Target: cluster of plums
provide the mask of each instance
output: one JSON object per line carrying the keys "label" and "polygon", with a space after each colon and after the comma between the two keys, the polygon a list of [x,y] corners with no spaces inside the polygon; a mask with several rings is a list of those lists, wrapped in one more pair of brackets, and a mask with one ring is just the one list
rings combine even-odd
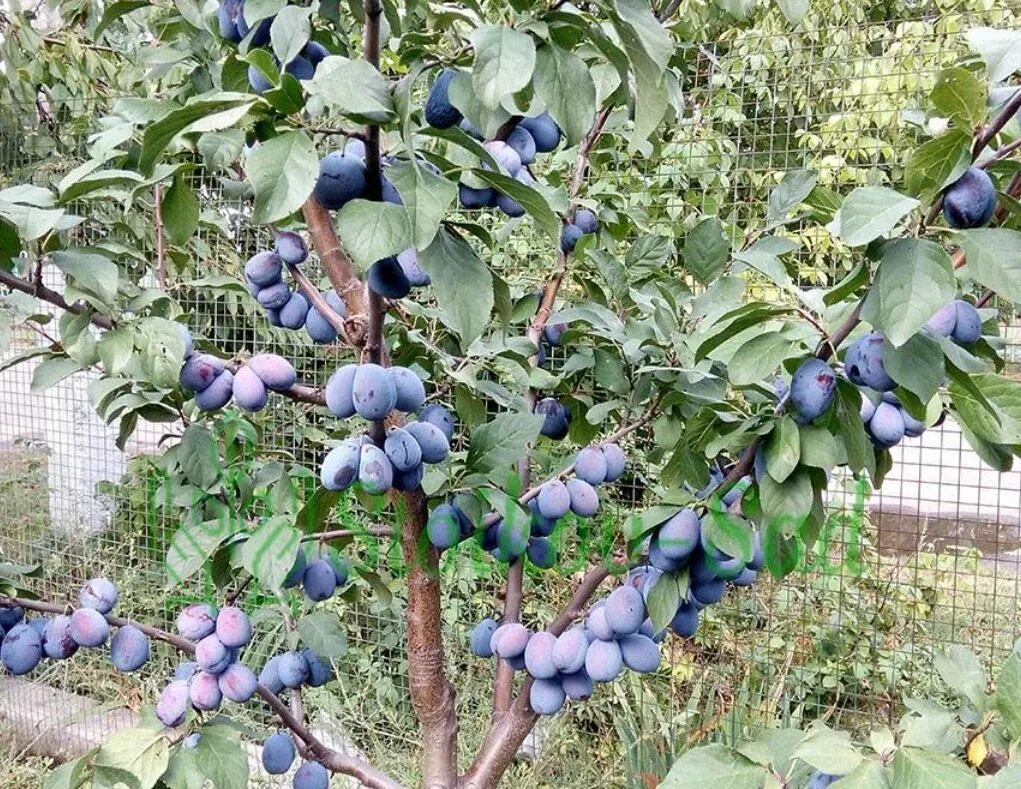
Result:
{"label": "cluster of plums", "polygon": [[582,207],[576,211],[572,222],[565,224],[561,231],[560,246],[563,253],[568,254],[572,252],[583,235],[596,233],[598,229],[598,220],[593,212]]}
{"label": "cluster of plums", "polygon": [[221,408],[232,400],[240,407],[250,412],[256,412],[267,406],[269,391],[286,391],[296,383],[296,371],[289,361],[276,354],[258,354],[252,357],[234,374],[225,368],[225,361],[210,354],[191,354],[185,360],[180,373],[180,382],[182,387],[195,393],[195,401],[199,408],[207,411]]}
{"label": "cluster of plums", "polygon": [[350,574],[350,568],[347,560],[331,549],[325,555],[309,561],[303,549],[299,547],[294,564],[283,582],[284,588],[294,588],[300,585],[308,598],[314,602],[322,602],[332,597],[336,591],[347,584]]}
{"label": "cluster of plums", "polygon": [[[220,34],[226,40],[238,44],[253,30],[245,17],[245,0],[220,0],[218,11],[218,19]],[[299,53],[284,65],[284,71],[299,80],[313,79],[317,65],[330,54],[323,45],[315,41],[308,41]],[[260,20],[251,34],[250,48],[264,47],[270,44],[273,17],[267,17]],[[248,71],[249,84],[254,91],[260,94],[272,89],[274,85],[264,73],[253,65],[250,65]]]}
{"label": "cluster of plums", "polygon": [[[536,365],[540,367],[545,366],[550,348],[558,346],[564,333],[567,329],[567,325],[562,322],[557,324],[548,324],[544,326],[542,335],[538,344]],[[541,300],[541,291],[539,296]]]}
{"label": "cluster of plums", "polygon": [[112,582],[104,578],[97,578],[86,582],[79,594],[79,607],[69,615],[60,614],[50,617],[37,617],[26,621],[23,610],[19,606],[0,607],[0,628],[4,632],[0,650],[0,661],[13,676],[30,673],[43,659],[62,660],[72,657],[80,647],[89,648],[103,647],[109,639],[111,661],[116,669],[123,672],[134,672],[146,663],[150,655],[150,638],[138,628],[132,625],[119,626],[110,640],[110,626],[105,615],[112,611],[118,599],[118,590]]}
{"label": "cluster of plums", "polygon": [[[547,112],[537,116],[522,118],[508,132],[505,140],[484,141],[484,147],[506,174],[526,185],[533,185],[535,180],[528,168],[536,159],[537,154],[552,152],[559,145],[562,135],[561,129]],[[482,141],[483,135],[471,125],[451,102],[449,96],[450,84],[457,75],[457,69],[449,68],[443,70],[431,87],[424,109],[425,121],[435,128],[445,129],[458,125],[471,136]],[[459,189],[459,202],[465,209],[498,208],[510,217],[520,217],[525,213],[524,208],[510,196],[488,186],[475,187],[461,182]]]}
{"label": "cluster of plums", "polygon": [[983,226],[993,217],[997,204],[997,197],[995,185],[985,170],[973,166],[968,168],[962,176],[944,190],[942,211],[945,219],[950,227],[957,229],[970,229]]}
{"label": "cluster of plums", "polygon": [[[308,258],[307,246],[299,234],[289,231],[277,233],[274,249],[261,251],[248,260],[245,266],[245,281],[250,294],[265,310],[270,325],[295,330],[305,328],[310,338],[317,344],[329,344],[337,339],[337,330],[300,291],[293,291],[282,279],[284,264],[298,266]],[[331,289],[320,293],[326,303],[342,318],[347,316],[345,304],[335,290]]]}
{"label": "cluster of plums", "polygon": [[320,475],[323,485],[330,490],[344,490],[359,481],[365,491],[374,494],[384,493],[391,488],[403,491],[414,490],[422,480],[425,465],[442,463],[448,456],[454,429],[453,417],[445,407],[434,404],[424,408],[425,392],[423,383],[411,369],[399,366],[385,367],[370,363],[345,365],[336,371],[328,381],[325,393],[327,408],[342,419],[357,415],[371,421],[383,421],[393,410],[409,413],[422,409],[418,419],[390,429],[381,448],[367,434],[346,439],[328,453],[323,462]]}
{"label": "cluster of plums", "polygon": [[230,605],[219,609],[207,603],[194,603],[181,610],[176,621],[177,632],[183,637],[195,643],[194,661],[183,662],[177,667],[173,679],[163,690],[156,706],[156,716],[166,727],[175,727],[184,722],[189,706],[200,711],[210,711],[218,709],[224,698],[239,703],[248,702],[256,692],[257,681],[253,672],[239,660],[240,650],[250,642],[254,632],[248,616],[239,608]]}
{"label": "cluster of plums", "polygon": [[[274,775],[282,775],[290,769],[295,759],[296,751],[292,737],[284,732],[277,732],[265,740],[262,749],[262,764],[267,773]],[[294,775],[292,785],[295,789],[326,789],[329,785],[329,775],[325,768],[317,762],[303,762]]]}

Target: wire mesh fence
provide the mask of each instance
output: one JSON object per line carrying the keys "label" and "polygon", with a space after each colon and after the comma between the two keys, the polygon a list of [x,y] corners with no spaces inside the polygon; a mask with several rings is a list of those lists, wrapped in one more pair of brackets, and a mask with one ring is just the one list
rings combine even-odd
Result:
{"label": "wire mesh fence", "polygon": [[[846,476],[833,478],[823,539],[792,576],[727,595],[692,640],[667,639],[664,666],[654,677],[619,681],[540,727],[529,761],[515,766],[511,784],[626,785],[642,773],[658,774],[687,743],[736,738],[758,726],[823,718],[861,733],[899,717],[902,696],[941,692],[932,657],[951,643],[965,644],[987,661],[1003,657],[1018,638],[1021,475],[985,468],[950,420],[894,450],[894,469],[880,492]],[[646,217],[650,233],[668,224],[689,227],[707,213],[746,233],[762,229],[766,196],[776,173],[809,167],[837,192],[877,180],[896,185],[917,130],[904,110],[921,106],[940,69],[965,52],[964,32],[973,25],[1018,26],[1021,11],[1003,7],[963,14],[952,8],[891,20],[835,19],[800,33],[762,23],[690,49],[684,72],[685,116],[664,142],[667,158],[653,171],[620,157],[594,171],[586,195],[608,209]],[[165,493],[155,462],[173,425],[143,425],[123,452],[114,447],[118,427],[105,425],[93,414],[84,372],[43,393],[30,392],[32,362],[0,371],[0,549],[7,560],[41,564],[38,594],[63,600],[85,578],[102,573],[118,578],[125,595],[120,609],[127,615],[168,625],[183,603],[216,594],[208,577],[168,590],[162,564],[179,524],[159,505]],[[398,551],[387,539],[367,537],[347,546],[362,577],[338,601],[350,649],[336,664],[338,682],[311,692],[306,703],[328,725],[400,777],[414,775],[416,724],[407,693]],[[270,350],[293,360],[301,379],[322,383],[347,356],[340,346],[318,347],[302,334],[271,328],[228,262],[268,245],[268,235],[245,221],[246,203],[221,180],[196,167],[190,178],[204,211],[191,271],[170,271],[169,287],[187,308],[192,331],[230,357]],[[463,756],[480,740],[488,716],[491,675],[465,648],[470,625],[499,608],[500,573],[493,565],[465,552],[445,559],[443,616],[450,668],[458,684]],[[116,675],[99,656],[48,667],[32,681],[140,711],[172,670],[171,655],[161,652],[152,673]],[[334,425],[319,411],[274,403],[254,418],[263,455],[315,467]],[[788,232],[798,240],[798,286],[832,285],[853,266],[847,250],[794,225]],[[0,139],[1,182],[71,170],[77,161],[57,161],[27,133]],[[571,592],[571,573],[563,569],[547,573],[527,572],[524,619],[538,626],[549,621]],[[527,224],[515,229],[492,263],[519,294],[538,284]],[[656,469],[634,469],[601,517],[610,527],[648,503]],[[1021,319],[1007,304],[997,308],[1010,376],[1021,374]],[[0,696],[0,721],[11,726],[35,699],[21,683]],[[271,628],[243,656],[257,667],[283,643],[283,633]],[[337,528],[357,527],[365,519],[353,502],[342,502],[330,521]],[[18,330],[10,352],[50,343],[44,323],[40,332]],[[92,242],[117,232],[90,221],[75,232]],[[10,786],[35,785],[13,770]],[[252,726],[267,725],[257,712],[247,711]],[[34,105],[6,110],[34,117]],[[553,351],[551,365],[564,363],[563,351]],[[252,607],[265,598],[250,590]],[[648,432],[629,440],[651,442]]]}

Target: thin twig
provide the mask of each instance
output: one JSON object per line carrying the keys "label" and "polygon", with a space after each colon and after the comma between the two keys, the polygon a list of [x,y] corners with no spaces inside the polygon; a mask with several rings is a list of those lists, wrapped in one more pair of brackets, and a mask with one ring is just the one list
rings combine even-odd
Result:
{"label": "thin twig", "polygon": [[160,290],[167,291],[167,285],[165,259],[165,232],[162,210],[162,186],[158,183],[153,186],[156,245],[156,263],[155,268],[158,286]]}

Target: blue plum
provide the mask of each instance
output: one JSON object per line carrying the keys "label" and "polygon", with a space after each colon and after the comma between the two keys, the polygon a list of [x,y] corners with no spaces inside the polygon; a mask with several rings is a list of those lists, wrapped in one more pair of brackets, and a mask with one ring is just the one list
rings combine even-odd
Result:
{"label": "blue plum", "polygon": [[426,526],[426,533],[431,544],[442,551],[458,544],[461,538],[461,531],[457,514],[453,504],[443,503],[436,506],[429,515]]}
{"label": "blue plum", "polygon": [[560,240],[560,249],[564,254],[568,254],[574,251],[577,243],[584,234],[580,227],[574,224],[567,224],[562,228]]}
{"label": "blue plum", "polygon": [[544,679],[535,679],[529,691],[529,704],[538,715],[553,715],[562,709],[566,698],[565,692],[559,680],[555,678],[548,678]]}
{"label": "blue plum", "polygon": [[885,448],[889,448],[899,442],[905,436],[905,425],[900,407],[886,402],[881,402],[877,407],[868,424],[868,431],[878,445]]}
{"label": "blue plum", "polygon": [[85,647],[97,647],[105,644],[109,635],[109,625],[104,616],[97,610],[89,608],[79,608],[71,614],[69,627],[71,636],[78,645]]}
{"label": "blue plum", "polygon": [[624,664],[633,671],[640,673],[652,673],[659,667],[661,657],[659,647],[651,638],[638,633],[624,635],[619,641],[620,648]]}
{"label": "blue plum", "polygon": [[567,436],[571,418],[570,411],[555,398],[548,397],[539,401],[533,409],[534,413],[544,417],[543,423],[540,429],[541,434],[555,440],[561,440]]}
{"label": "blue plum", "polygon": [[470,651],[477,656],[485,658],[492,657],[491,641],[493,633],[497,630],[498,624],[493,618],[487,617],[477,624],[470,635],[469,642]]}
{"label": "blue plum", "polygon": [[537,152],[546,153],[553,151],[559,144],[562,132],[559,127],[547,112],[532,118],[525,118],[519,123],[519,127],[523,128],[529,132],[534,139]]}
{"label": "blue plum", "polygon": [[253,672],[246,666],[239,662],[233,662],[218,678],[218,686],[222,696],[237,703],[243,703],[249,701],[255,694],[257,687],[257,681]]}
{"label": "blue plum", "polygon": [[336,151],[327,155],[320,161],[318,178],[313,191],[313,196],[324,208],[337,210],[350,201],[363,196],[367,186],[367,175],[364,161],[360,157],[340,151]]}
{"label": "blue plum", "polygon": [[616,635],[625,635],[637,632],[646,616],[646,610],[642,594],[631,585],[622,585],[617,588],[607,597],[604,609],[607,623]]}
{"label": "blue plum", "polygon": [[536,500],[539,513],[545,518],[554,521],[563,516],[571,509],[571,495],[566,485],[559,480],[550,480],[542,485]]}
{"label": "blue plum", "polygon": [[557,551],[555,546],[550,540],[545,537],[533,537],[529,539],[526,552],[529,560],[537,567],[544,569],[549,569],[555,565],[557,557]]}
{"label": "blue plum", "polygon": [[292,231],[281,231],[276,234],[274,248],[277,255],[282,262],[289,265],[301,265],[308,257],[308,248],[304,240],[299,234]]}
{"label": "blue plum", "polygon": [[506,142],[518,155],[521,165],[526,166],[531,164],[535,161],[537,152],[535,140],[527,130],[519,125],[514,128],[507,137]]}
{"label": "blue plum", "polygon": [[280,775],[286,773],[290,768],[295,758],[296,753],[292,738],[286,733],[279,732],[270,736],[263,745],[261,758],[264,769],[271,775]]}
{"label": "blue plum", "polygon": [[42,639],[37,631],[27,623],[15,624],[4,636],[0,648],[0,661],[11,674],[18,676],[26,674],[33,670],[39,663],[43,655]]}
{"label": "blue plum", "polygon": [[392,379],[385,368],[378,365],[369,363],[358,366],[353,378],[351,394],[354,407],[358,414],[368,420],[380,420],[386,417],[396,404],[397,392]]}
{"label": "blue plum", "polygon": [[377,261],[370,266],[368,272],[366,280],[369,288],[381,297],[393,300],[404,298],[411,292],[411,283],[395,257],[391,256]]}
{"label": "blue plum", "polygon": [[387,436],[384,443],[384,451],[396,471],[405,472],[412,470],[422,463],[422,451],[420,446],[413,436],[407,430],[400,428],[393,428]]}
{"label": "blue plum", "polygon": [[617,480],[623,475],[626,464],[626,460],[623,452],[617,444],[609,443],[602,446],[602,450],[607,464],[607,470],[605,482],[609,483]]}
{"label": "blue plum", "polygon": [[443,430],[430,422],[414,421],[406,424],[405,429],[415,440],[421,449],[422,461],[429,464],[435,464],[443,462],[449,454],[449,443]]}
{"label": "blue plum", "polygon": [[358,480],[359,468],[361,457],[361,446],[359,442],[347,440],[330,450],[324,459],[320,472],[320,478],[325,488],[334,491],[345,490]]}
{"label": "blue plum", "polygon": [[576,673],[584,667],[585,657],[590,643],[582,627],[575,627],[566,631],[559,636],[553,649],[552,658],[555,668],[563,673],[570,674]]}
{"label": "blue plum", "polygon": [[997,198],[995,186],[986,171],[976,167],[969,167],[959,179],[945,189],[943,193],[943,214],[949,226],[956,229],[968,229],[980,227],[988,222],[992,217],[997,205]]}
{"label": "blue plum", "polygon": [[394,384],[396,392],[396,402],[394,407],[398,410],[407,413],[416,411],[424,405],[426,395],[423,382],[413,371],[405,367],[397,366],[390,366],[387,370]]}
{"label": "blue plum", "polygon": [[116,584],[105,578],[95,578],[86,582],[79,594],[79,602],[82,607],[94,609],[104,614],[112,611],[116,604],[119,596]]}
{"label": "blue plum", "polygon": [[197,603],[187,606],[179,612],[176,622],[177,631],[184,637],[195,642],[213,633],[215,629],[216,610],[211,604]]}
{"label": "blue plum", "polygon": [[585,673],[595,682],[609,682],[615,679],[620,674],[623,667],[623,659],[620,647],[616,641],[596,640],[590,644],[586,653],[585,666]]}
{"label": "blue plum", "polygon": [[332,565],[326,559],[320,558],[309,563],[304,573],[302,584],[304,590],[309,599],[315,602],[327,600],[336,592],[337,578]]}
{"label": "blue plum", "polygon": [[461,183],[459,186],[458,199],[462,208],[469,210],[485,208],[495,204],[496,194],[494,190],[488,187],[478,188],[473,188]]}
{"label": "blue plum", "polygon": [[951,335],[952,339],[956,342],[963,345],[969,345],[978,341],[982,335],[982,321],[977,309],[967,301],[959,300],[955,303],[955,323]]}
{"label": "blue plum", "polygon": [[803,362],[793,375],[790,392],[791,403],[801,417],[807,421],[811,421],[823,414],[832,404],[836,395],[836,373],[824,362],[814,357]]}
{"label": "blue plum", "polygon": [[280,680],[285,687],[293,689],[299,687],[307,681],[309,673],[308,663],[299,652],[290,651],[280,655],[277,669]]}
{"label": "blue plum", "polygon": [[189,697],[192,705],[195,709],[203,711],[212,711],[219,707],[223,699],[223,695],[220,689],[217,675],[204,671],[198,671],[189,683]]}
{"label": "blue plum", "polygon": [[884,337],[881,333],[873,332],[860,338],[849,348],[845,357],[845,372],[852,383],[882,392],[889,391],[895,388],[896,384],[886,371],[883,362],[883,349]]}
{"label": "blue plum", "polygon": [[556,677],[558,670],[553,659],[553,652],[557,643],[557,637],[548,632],[540,631],[532,635],[527,644],[524,652],[526,669],[531,676],[536,679],[550,679]]}
{"label": "blue plum", "polygon": [[579,671],[571,674],[566,674],[561,676],[561,685],[567,697],[576,701],[583,701],[589,698],[593,691],[593,681],[583,669]]}
{"label": "blue plum", "polygon": [[216,636],[223,645],[229,648],[237,648],[247,645],[253,636],[253,628],[249,617],[239,608],[235,606],[226,606],[219,610],[216,620],[216,627],[215,632]]}
{"label": "blue plum", "polygon": [[370,494],[375,495],[383,494],[392,487],[393,477],[393,468],[382,449],[371,443],[367,443],[361,447],[358,471],[358,478],[363,490]]}
{"label": "blue plum", "polygon": [[347,418],[354,415],[356,411],[353,399],[353,391],[354,379],[359,368],[357,364],[347,364],[335,371],[328,381],[325,391],[325,397],[328,409],[335,415],[342,418]]}
{"label": "blue plum", "polygon": [[164,688],[156,705],[156,716],[166,727],[173,728],[184,722],[187,713],[190,700],[189,683],[183,680],[174,680]]}
{"label": "blue plum", "polygon": [[232,391],[234,400],[238,406],[247,411],[254,412],[262,410],[268,404],[268,390],[259,377],[250,367],[246,366],[239,369],[234,376]]}
{"label": "blue plum", "polygon": [[135,626],[127,625],[119,628],[111,641],[111,660],[116,669],[123,672],[132,672],[140,668],[148,661],[150,654],[150,644],[149,637]]}
{"label": "blue plum", "polygon": [[574,224],[578,226],[585,234],[590,234],[595,233],[598,229],[598,221],[595,214],[588,209],[581,208],[575,213]]}
{"label": "blue plum", "polygon": [[245,275],[248,280],[261,288],[277,284],[281,281],[282,269],[282,261],[274,250],[260,252],[249,259],[245,266]]}
{"label": "blue plum", "polygon": [[252,356],[246,366],[252,370],[268,388],[277,391],[284,391],[296,384],[296,372],[292,364],[281,356],[274,354],[263,353]]}
{"label": "blue plum", "polygon": [[422,409],[417,420],[434,425],[441,430],[447,439],[448,443],[453,440],[454,428],[454,420],[449,410],[438,404],[431,404]]}
{"label": "blue plum", "polygon": [[441,72],[431,87],[424,108],[425,121],[431,126],[442,129],[450,128],[460,123],[463,118],[462,113],[449,100],[449,88],[450,84],[457,74],[457,69],[447,68]]}
{"label": "blue plum", "polygon": [[329,783],[329,776],[325,768],[317,762],[304,762],[298,769],[295,774],[293,780],[293,789],[328,789]]}
{"label": "blue plum", "polygon": [[63,615],[56,615],[50,620],[42,637],[42,645],[45,655],[51,659],[60,660],[69,658],[78,650],[79,646],[72,636],[70,627],[71,621],[69,616]]}

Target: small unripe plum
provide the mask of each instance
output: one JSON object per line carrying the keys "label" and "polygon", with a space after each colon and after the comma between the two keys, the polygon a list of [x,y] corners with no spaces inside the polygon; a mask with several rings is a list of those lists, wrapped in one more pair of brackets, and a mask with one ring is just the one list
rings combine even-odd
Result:
{"label": "small unripe plum", "polygon": [[277,668],[280,680],[286,688],[297,688],[306,682],[309,672],[308,665],[300,653],[291,651],[280,655]]}
{"label": "small unripe plum", "polygon": [[276,234],[274,249],[282,262],[289,265],[300,265],[308,258],[308,248],[303,238],[297,233],[290,231],[283,231]]}
{"label": "small unripe plum", "polygon": [[636,633],[624,636],[620,639],[619,644],[624,664],[630,669],[639,673],[650,673],[655,671],[659,666],[661,656],[659,648],[653,640],[647,636]]}
{"label": "small unripe plum", "polygon": [[591,695],[593,691],[593,682],[584,669],[571,674],[562,675],[560,679],[561,686],[567,697],[575,701],[583,701],[588,699]]}
{"label": "small unripe plum", "polygon": [[423,382],[414,372],[405,367],[395,366],[386,369],[393,382],[396,392],[396,398],[395,409],[407,413],[415,411],[422,407],[425,401],[426,394]]}
{"label": "small unripe plum", "polygon": [[562,228],[560,240],[560,249],[564,254],[568,254],[574,251],[577,243],[584,234],[580,227],[575,224],[567,224]]}
{"label": "small unripe plum", "polygon": [[273,657],[265,664],[258,677],[258,682],[275,694],[281,693],[284,688],[279,672],[280,660],[281,656],[278,655]]}
{"label": "small unripe plum", "polygon": [[119,628],[111,641],[111,660],[116,669],[123,672],[132,672],[138,669],[146,663],[150,655],[150,644],[148,636],[136,627],[130,625]]}
{"label": "small unripe plum", "polygon": [[531,676],[536,679],[548,679],[556,677],[558,671],[553,660],[553,651],[557,642],[557,637],[543,630],[532,635],[528,642],[524,653],[526,669]]}
{"label": "small unripe plum", "polygon": [[698,603],[704,606],[719,602],[722,598],[725,592],[725,581],[721,578],[717,577],[710,580],[693,584],[690,591],[691,597]]}
{"label": "small unripe plum", "polygon": [[230,402],[233,392],[233,385],[234,375],[229,371],[224,369],[213,381],[209,386],[195,395],[195,403],[200,410],[211,411],[221,408]]}
{"label": "small unripe plum", "polygon": [[279,309],[278,315],[278,319],[281,326],[288,329],[295,330],[299,329],[305,326],[310,305],[306,297],[301,292],[293,292],[284,306]]}
{"label": "small unripe plum", "polygon": [[605,603],[591,608],[586,618],[586,626],[590,635],[596,639],[603,640],[613,640],[615,637],[615,632],[607,620],[605,607]]}
{"label": "small unripe plum", "polygon": [[825,362],[815,358],[810,358],[803,362],[798,368],[792,378],[790,394],[792,405],[805,420],[811,421],[825,412],[831,405],[836,395],[836,374]]}
{"label": "small unripe plum", "polygon": [[407,471],[400,471],[394,469],[392,485],[393,489],[400,491],[407,492],[417,489],[421,484],[424,477],[425,468],[423,464],[419,465]]}
{"label": "small unripe plum", "polygon": [[497,525],[497,545],[505,555],[513,559],[523,554],[527,550],[530,530],[528,522],[521,516],[502,519]]}
{"label": "small unripe plum", "polygon": [[218,678],[215,674],[199,670],[189,683],[189,697],[192,705],[195,709],[203,711],[212,711],[219,707],[223,699],[223,695],[219,687]]}
{"label": "small unripe plum", "polygon": [[543,517],[554,521],[563,516],[571,509],[571,495],[566,485],[559,480],[550,480],[542,485],[537,496],[537,503],[538,511]]}
{"label": "small unripe plum", "polygon": [[899,442],[905,436],[905,424],[899,407],[882,401],[876,408],[875,412],[868,423],[869,433],[881,447],[888,448]]}
{"label": "small unripe plum", "polygon": [[574,472],[578,478],[591,485],[600,485],[606,480],[607,464],[603,451],[597,447],[587,447],[580,450],[574,461]]}
{"label": "small unripe plum", "polygon": [[691,601],[684,601],[678,608],[671,622],[670,626],[674,633],[683,638],[689,638],[693,637],[698,628],[699,620],[699,614],[698,609]]}
{"label": "small unripe plum", "polygon": [[69,658],[76,652],[79,646],[72,636],[70,627],[71,621],[69,616],[63,615],[56,615],[49,621],[41,638],[42,647],[45,655],[51,659],[60,660]]}
{"label": "small unripe plum", "polygon": [[607,468],[605,482],[609,483],[617,480],[623,475],[626,463],[625,457],[623,452],[617,444],[611,443],[602,446],[602,451],[606,460]]}
{"label": "small unripe plum", "polygon": [[307,565],[302,584],[306,595],[313,601],[318,602],[329,599],[336,592],[336,575],[331,564],[324,559],[319,558]]}
{"label": "small unripe plum", "polygon": [[517,126],[510,133],[507,137],[506,142],[518,155],[521,166],[526,166],[532,164],[535,160],[537,151],[535,141],[531,134],[524,128]]}
{"label": "small unripe plum", "polygon": [[470,651],[477,656],[487,658],[494,656],[490,645],[493,634],[498,626],[497,622],[491,617],[487,617],[477,624],[470,635],[469,644]]}
{"label": "small unripe plum", "polygon": [[957,314],[957,301],[952,301],[936,312],[925,325],[932,332],[940,336],[949,337],[953,333],[956,322]]}
{"label": "small unripe plum", "polygon": [[533,537],[529,539],[527,550],[528,559],[536,566],[542,569],[548,569],[554,566],[556,562],[557,554],[556,548],[552,542],[545,537]]}
{"label": "small unripe plum", "polygon": [[197,354],[188,358],[182,366],[179,377],[179,382],[183,388],[196,393],[201,392],[208,388],[224,369],[225,365],[223,360],[209,354]]}
{"label": "small unripe plum", "polygon": [[447,68],[441,72],[431,87],[424,106],[424,116],[427,123],[436,128],[444,129],[452,127],[461,122],[463,115],[449,100],[449,88],[450,84],[457,74],[457,69]]}
{"label": "small unripe plum", "polygon": [[450,411],[441,405],[437,404],[430,404],[423,409],[419,414],[418,421],[432,424],[441,430],[441,431],[447,439],[448,443],[452,441],[454,432],[454,419]]}
{"label": "small unripe plum", "polygon": [[332,673],[329,663],[324,661],[310,649],[304,649],[301,654],[309,668],[307,684],[311,687],[320,687],[326,684],[330,680]]}
{"label": "small unripe plum", "polygon": [[518,622],[501,624],[494,632],[490,644],[492,652],[500,658],[507,660],[523,655],[531,635],[527,629]]}
{"label": "small unripe plum", "polygon": [[227,606],[220,610],[216,619],[216,636],[223,645],[229,648],[236,648],[244,646],[251,640],[253,629],[250,619],[241,609],[233,606]]}
{"label": "small unripe plum", "polygon": [[219,674],[231,663],[231,654],[227,647],[220,640],[215,634],[201,639],[196,645],[195,658],[200,668],[209,673]]}
{"label": "small unripe plum", "polygon": [[348,418],[356,413],[353,397],[354,380],[359,367],[356,363],[343,366],[333,373],[326,386],[325,397],[328,409],[337,416],[343,418]]}
{"label": "small unripe plum", "polygon": [[277,391],[287,390],[296,383],[296,371],[290,362],[279,355],[265,353],[267,354],[257,354],[250,358],[246,366],[256,373],[267,388]]}
{"label": "small unripe plum", "polygon": [[[307,564],[307,559],[303,549],[299,546],[296,552],[294,563],[284,580],[282,585],[284,589],[297,587],[302,581]],[[324,484],[327,489],[332,489]]]}
{"label": "small unripe plum", "polygon": [[623,660],[620,646],[616,641],[596,640],[590,644],[586,653],[585,671],[592,680],[598,682],[609,682],[615,679],[620,673],[623,667]]}
{"label": "small unripe plum", "polygon": [[555,440],[560,440],[566,437],[571,419],[569,410],[554,398],[548,397],[539,401],[534,408],[534,413],[544,416],[544,420],[540,430],[541,434]]}
{"label": "small unripe plum", "polygon": [[268,310],[280,310],[286,305],[292,296],[292,292],[286,283],[281,282],[261,289],[256,297],[259,304]]}
{"label": "small unripe plum", "polygon": [[370,494],[376,495],[384,493],[392,487],[393,477],[393,469],[383,450],[371,443],[365,445],[361,448],[358,471],[358,479],[365,491]]}
{"label": "small unripe plum", "polygon": [[549,114],[545,112],[540,115],[532,118],[524,118],[519,125],[530,133],[535,141],[537,152],[546,153],[553,151],[559,144],[562,132],[559,127]]}
{"label": "small unripe plum", "polygon": [[412,247],[402,251],[396,257],[397,261],[412,287],[423,287],[431,284],[431,278],[421,267],[418,262],[417,251]]}
{"label": "small unripe plum", "polygon": [[411,283],[396,258],[391,256],[377,261],[370,266],[366,278],[367,285],[375,293],[384,298],[394,300],[403,298],[411,292]]}
{"label": "small unripe plum", "polygon": [[384,443],[384,451],[396,471],[409,471],[422,463],[422,452],[418,443],[411,434],[401,428],[394,428],[387,436]]}
{"label": "small unripe plum", "polygon": [[574,478],[567,481],[566,486],[570,500],[570,510],[580,517],[591,517],[598,511],[599,505],[598,494],[590,484],[581,479]]}
{"label": "small unripe plum", "polygon": [[701,531],[698,517],[693,510],[685,508],[681,510],[658,527],[649,546],[655,544],[665,557],[672,561],[682,561],[687,559],[699,544]]}
{"label": "small unripe plum", "polygon": [[246,666],[239,662],[233,662],[218,678],[218,687],[224,697],[237,703],[244,703],[251,699],[256,691],[257,681],[253,672]]}
{"label": "small unripe plum", "polygon": [[589,644],[583,628],[575,627],[566,631],[557,638],[552,655],[553,664],[557,670],[568,674],[572,674],[579,671],[583,668],[586,654]]}
{"label": "small unripe plum", "polygon": [[293,789],[328,789],[329,783],[329,776],[325,768],[317,762],[305,762],[299,767],[294,776],[293,781]]}
{"label": "small unripe plum", "polygon": [[637,632],[646,615],[645,605],[641,593],[628,584],[617,588],[607,597],[604,608],[607,623],[616,635],[624,635]]}
{"label": "small unripe plum", "polygon": [[166,727],[173,728],[183,723],[186,716],[190,699],[189,682],[181,680],[174,680],[163,689],[156,707],[156,716]]}
{"label": "small unripe plum", "polygon": [[179,612],[176,622],[176,626],[180,635],[192,641],[198,641],[213,633],[216,625],[216,609],[211,605],[203,603],[196,603],[187,606]]}
{"label": "small unripe plum", "polygon": [[886,371],[883,362],[883,334],[872,332],[857,340],[849,349],[845,357],[845,371],[849,379],[858,386],[865,386],[881,392],[889,391],[895,388],[896,384]]}
{"label": "small unripe plum", "polygon": [[265,771],[272,775],[280,775],[285,773],[290,769],[296,754],[293,742],[289,735],[284,733],[277,733],[270,736],[263,745],[261,760]]}
{"label": "small unripe plum", "polygon": [[333,210],[339,209],[348,202],[363,195],[367,186],[367,173],[364,161],[358,156],[336,151],[329,154],[320,161],[319,174],[312,194],[323,207]]}
{"label": "small unripe plum", "polygon": [[37,631],[27,623],[21,623],[13,626],[5,635],[0,646],[0,661],[9,672],[16,676],[27,674],[37,666],[43,655],[42,641]]}
{"label": "small unripe plum", "polygon": [[502,169],[506,171],[509,176],[516,176],[522,168],[522,162],[520,157],[516,151],[506,142],[499,140],[494,140],[484,143],[484,147]]}
{"label": "small unripe plum", "polygon": [[976,167],[969,167],[959,179],[945,189],[943,193],[943,214],[949,226],[956,229],[967,229],[980,227],[989,221],[996,209],[997,199],[995,185],[986,171]]}
{"label": "small unripe plum", "polygon": [[538,715],[553,715],[561,710],[565,702],[566,694],[559,680],[554,678],[536,679],[531,686],[529,693],[529,704]]}
{"label": "small unripe plum", "polygon": [[359,415],[368,420],[380,420],[386,417],[396,404],[397,394],[393,381],[384,367],[369,363],[359,365],[354,375],[352,386],[352,399],[355,409]]}
{"label": "small unripe plum", "polygon": [[247,366],[239,369],[233,378],[233,397],[238,406],[247,411],[254,412],[262,410],[268,404],[268,390],[256,373]]}
{"label": "small unripe plum", "polygon": [[468,186],[460,183],[458,197],[461,207],[468,210],[472,210],[484,208],[494,205],[496,200],[496,193],[494,189],[486,187],[477,189]]}
{"label": "small unripe plum", "polygon": [[72,613],[70,619],[70,633],[75,642],[81,646],[88,647],[97,647],[105,644],[109,635],[109,625],[104,617],[98,610],[89,608],[80,608]]}
{"label": "small unripe plum", "polygon": [[434,464],[443,462],[449,454],[449,442],[442,430],[430,422],[414,421],[406,424],[405,429],[415,440],[419,444],[423,463]]}
{"label": "small unripe plum", "polygon": [[461,538],[461,531],[455,508],[451,504],[443,503],[436,506],[429,515],[426,526],[426,530],[429,541],[435,547],[441,550],[450,548],[458,544]]}
{"label": "small unripe plum", "polygon": [[977,309],[967,301],[959,300],[955,302],[955,324],[951,335],[953,340],[959,344],[968,345],[978,341],[982,334],[982,321]]}

